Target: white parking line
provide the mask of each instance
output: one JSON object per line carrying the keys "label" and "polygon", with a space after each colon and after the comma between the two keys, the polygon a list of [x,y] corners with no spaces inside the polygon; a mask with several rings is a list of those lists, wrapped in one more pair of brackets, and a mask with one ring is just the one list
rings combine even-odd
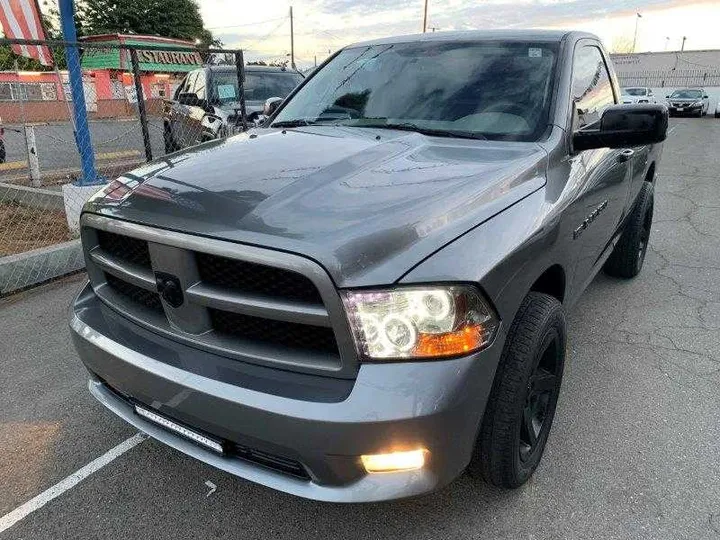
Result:
{"label": "white parking line", "polygon": [[137,433],[86,465],[37,496],[0,518],[0,534],[16,523],[73,487],[92,474],[105,466],[146,439],[148,435]]}
{"label": "white parking line", "polygon": [[678,128],[680,124],[677,124],[668,129],[667,133],[668,137],[673,131]]}

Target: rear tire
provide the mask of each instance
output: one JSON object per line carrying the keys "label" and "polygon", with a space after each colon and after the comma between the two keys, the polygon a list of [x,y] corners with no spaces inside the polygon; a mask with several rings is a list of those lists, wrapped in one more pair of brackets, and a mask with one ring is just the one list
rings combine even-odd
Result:
{"label": "rear tire", "polygon": [[0,163],[5,163],[6,159],[6,149],[5,144],[3,140],[0,140]]}
{"label": "rear tire", "polygon": [[636,276],[641,272],[649,242],[650,232],[652,224],[654,203],[654,188],[650,182],[645,181],[638,196],[636,204],[621,237],[604,266],[604,270],[608,275],[628,279]]}
{"label": "rear tire", "polygon": [[468,471],[472,476],[481,477],[487,482],[498,487],[517,488],[528,480],[540,462],[551,427],[561,384],[565,358],[566,328],[563,305],[556,299],[546,294],[531,292],[526,296],[510,328],[495,378],[472,459]]}

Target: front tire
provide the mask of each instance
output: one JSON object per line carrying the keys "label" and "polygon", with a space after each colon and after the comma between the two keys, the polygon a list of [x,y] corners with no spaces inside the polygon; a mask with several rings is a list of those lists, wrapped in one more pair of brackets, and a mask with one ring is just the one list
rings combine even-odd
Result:
{"label": "front tire", "polygon": [[604,271],[610,276],[629,279],[638,275],[642,269],[649,242],[650,232],[652,224],[654,204],[654,188],[650,182],[644,181],[635,206],[619,241],[604,266]]}
{"label": "front tire", "polygon": [[486,409],[476,447],[468,471],[473,476],[481,476],[487,483],[506,488],[517,488],[528,480],[540,462],[551,427],[560,390],[565,358],[566,328],[564,309],[558,300],[546,294],[531,292],[526,296],[510,328]]}

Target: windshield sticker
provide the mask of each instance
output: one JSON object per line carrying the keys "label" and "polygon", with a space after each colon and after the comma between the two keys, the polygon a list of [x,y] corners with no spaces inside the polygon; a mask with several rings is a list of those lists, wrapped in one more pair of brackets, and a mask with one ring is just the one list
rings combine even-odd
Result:
{"label": "windshield sticker", "polygon": [[533,58],[538,58],[542,57],[542,49],[538,48],[529,48],[528,51],[528,57]]}
{"label": "windshield sticker", "polygon": [[218,95],[220,99],[228,99],[235,98],[236,96],[235,86],[232,84],[222,84],[217,86]]}

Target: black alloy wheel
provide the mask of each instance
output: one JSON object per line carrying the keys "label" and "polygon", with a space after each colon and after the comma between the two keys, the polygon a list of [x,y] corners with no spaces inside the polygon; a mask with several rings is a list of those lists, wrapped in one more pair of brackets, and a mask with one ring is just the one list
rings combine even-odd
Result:
{"label": "black alloy wheel", "polygon": [[556,406],[560,387],[557,383],[559,369],[562,364],[562,359],[560,353],[559,336],[555,333],[547,336],[542,348],[539,352],[538,362],[528,382],[524,408],[519,428],[519,452],[521,462],[526,462],[534,458],[539,448],[538,441],[544,440],[551,424],[550,413]]}

